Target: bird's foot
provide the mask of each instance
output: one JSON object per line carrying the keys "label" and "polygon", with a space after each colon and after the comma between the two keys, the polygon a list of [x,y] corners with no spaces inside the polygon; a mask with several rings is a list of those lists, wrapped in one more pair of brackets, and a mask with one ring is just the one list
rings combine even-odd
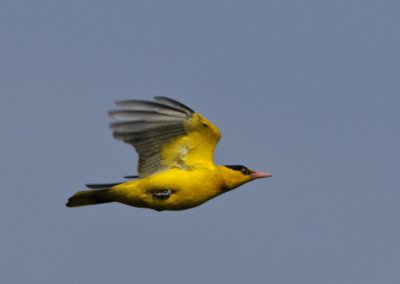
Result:
{"label": "bird's foot", "polygon": [[166,199],[170,197],[172,192],[169,188],[168,190],[154,191],[153,194],[153,198],[155,199],[162,200]]}

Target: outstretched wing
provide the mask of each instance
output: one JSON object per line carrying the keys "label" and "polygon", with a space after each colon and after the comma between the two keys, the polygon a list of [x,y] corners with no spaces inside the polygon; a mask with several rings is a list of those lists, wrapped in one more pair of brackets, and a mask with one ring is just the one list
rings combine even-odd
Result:
{"label": "outstretched wing", "polygon": [[155,97],[156,102],[137,100],[131,100],[117,101],[116,103],[121,109],[109,112],[109,115],[118,121],[110,124],[114,138],[121,140],[133,146],[139,155],[138,170],[139,177],[145,177],[160,171],[171,168],[189,169],[199,167],[211,167],[214,165],[213,160],[213,155],[215,147],[220,138],[220,133],[217,127],[205,118],[184,105],[172,99],[164,97]]}

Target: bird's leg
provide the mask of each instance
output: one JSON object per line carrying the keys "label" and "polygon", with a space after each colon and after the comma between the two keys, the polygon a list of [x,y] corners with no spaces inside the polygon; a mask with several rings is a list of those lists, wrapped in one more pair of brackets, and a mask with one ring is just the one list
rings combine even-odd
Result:
{"label": "bird's leg", "polygon": [[162,200],[166,199],[170,197],[172,192],[170,189],[165,189],[167,190],[154,191],[153,194],[153,198],[155,199]]}

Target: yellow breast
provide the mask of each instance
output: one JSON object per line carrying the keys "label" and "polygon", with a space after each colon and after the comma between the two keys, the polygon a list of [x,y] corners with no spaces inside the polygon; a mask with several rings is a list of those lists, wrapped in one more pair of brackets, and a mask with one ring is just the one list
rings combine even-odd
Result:
{"label": "yellow breast", "polygon": [[[152,208],[158,210],[181,210],[197,206],[214,197],[223,192],[223,179],[217,170],[214,168],[212,169],[190,170],[172,169],[141,179],[124,183],[113,187],[109,193],[111,198],[119,202],[134,206],[141,207]],[[171,190],[172,194],[169,198],[161,200],[154,198],[154,191]]]}

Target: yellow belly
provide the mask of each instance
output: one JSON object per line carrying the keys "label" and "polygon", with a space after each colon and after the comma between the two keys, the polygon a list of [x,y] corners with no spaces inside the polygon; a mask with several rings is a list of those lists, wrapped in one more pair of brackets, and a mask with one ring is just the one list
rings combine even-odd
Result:
{"label": "yellow belly", "polygon": [[[188,170],[172,169],[151,176],[117,185],[107,192],[107,198],[118,202],[137,207],[142,207],[151,208],[157,210],[181,210],[191,208],[197,206],[218,195],[223,192],[222,186],[223,182],[222,179],[215,169]],[[164,199],[158,199],[154,198],[154,191],[171,190],[171,197]]]}

